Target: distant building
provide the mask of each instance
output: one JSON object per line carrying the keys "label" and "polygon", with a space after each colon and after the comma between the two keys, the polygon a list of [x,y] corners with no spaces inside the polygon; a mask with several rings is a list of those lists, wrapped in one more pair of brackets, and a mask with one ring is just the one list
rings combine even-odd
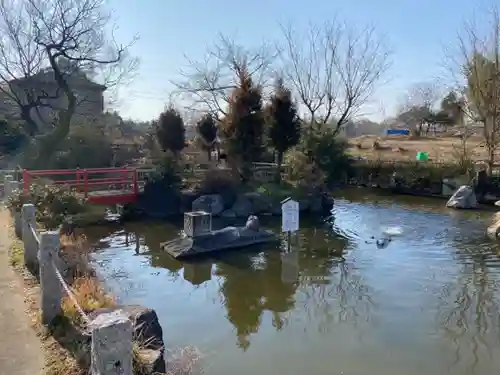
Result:
{"label": "distant building", "polygon": [[[4,84],[7,90],[15,90],[13,96],[28,104],[27,92],[33,95],[48,96],[48,99],[43,99],[44,106],[40,106],[32,109],[31,116],[42,130],[49,124],[50,124],[55,111],[66,108],[67,104],[67,99],[64,93],[59,89],[54,77],[52,69],[48,69],[40,72],[30,77],[14,80]],[[66,77],[67,82],[74,92],[77,100],[76,116],[95,117],[102,115],[104,111],[104,93],[106,86],[96,83],[89,79],[85,73],[79,71]],[[8,118],[19,118],[19,107],[6,92],[0,92],[0,114]]]}

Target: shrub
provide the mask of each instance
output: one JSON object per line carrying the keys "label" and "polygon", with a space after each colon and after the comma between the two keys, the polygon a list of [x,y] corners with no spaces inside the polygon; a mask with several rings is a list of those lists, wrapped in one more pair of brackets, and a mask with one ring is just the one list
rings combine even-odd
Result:
{"label": "shrub", "polygon": [[322,170],[318,167],[314,161],[311,161],[310,157],[297,148],[293,148],[285,154],[284,162],[287,165],[285,174],[287,180],[296,184],[313,187],[323,186],[326,180],[326,177]]}
{"label": "shrub", "polygon": [[214,194],[218,194],[222,196],[225,202],[233,202],[235,200],[241,185],[241,179],[231,170],[212,169],[207,171],[195,187],[194,190],[199,194],[205,195]]}
{"label": "shrub", "polygon": [[168,188],[180,189],[182,182],[182,174],[181,167],[177,159],[172,152],[168,151],[167,152],[163,152],[157,165],[155,173],[151,177],[152,182],[156,182],[161,181],[164,186]]}
{"label": "shrub", "polygon": [[334,184],[344,180],[345,176],[352,174],[352,162],[347,154],[348,143],[337,138],[331,130],[328,129],[309,133],[303,138],[302,147],[309,160],[314,162],[312,166],[314,174],[317,169],[321,170],[324,178],[324,182],[328,185]]}
{"label": "shrub", "polygon": [[[115,301],[109,295],[105,294],[97,279],[86,276],[75,280],[72,284],[73,295],[84,312],[90,312],[102,308],[115,307]],[[74,302],[69,296],[65,295],[62,301],[62,308],[65,316],[75,325],[81,325],[84,323],[81,315],[74,303]]]}
{"label": "shrub", "polygon": [[30,189],[27,195],[20,189],[12,195],[7,202],[7,206],[11,212],[21,212],[22,206],[28,203],[34,204],[36,211],[36,217],[37,221],[49,229],[57,227],[67,220],[68,216],[83,214],[86,210],[86,199],[80,194],[68,187],[34,184]]}

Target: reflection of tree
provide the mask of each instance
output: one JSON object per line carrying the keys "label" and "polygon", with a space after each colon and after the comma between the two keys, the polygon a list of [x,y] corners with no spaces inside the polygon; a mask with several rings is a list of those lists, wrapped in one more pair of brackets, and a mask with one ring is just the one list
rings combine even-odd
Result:
{"label": "reflection of tree", "polygon": [[[141,226],[141,232],[142,238],[150,256],[151,266],[154,267],[166,268],[173,275],[178,275],[179,271],[183,268],[183,263],[173,258],[167,253],[160,248],[160,244],[175,237],[180,233],[177,227],[169,225],[165,223],[152,223],[146,226]],[[134,226],[130,226],[129,230],[135,230]]]}
{"label": "reflection of tree", "polygon": [[468,241],[462,241],[456,244],[457,249],[457,259],[462,265],[457,279],[443,287],[439,298],[438,313],[439,326],[450,340],[455,348],[453,360],[450,367],[458,365],[472,355],[472,361],[467,365],[469,373],[474,373],[480,361],[481,351],[486,351],[491,359],[493,348],[497,348],[500,337],[500,301],[498,297],[499,283],[496,275],[491,275],[491,264],[498,261],[493,249],[483,247],[479,244]]}
{"label": "reflection of tree", "polygon": [[270,251],[263,254],[261,267],[251,261],[259,256],[252,257],[247,254],[230,254],[227,262],[221,262],[217,264],[217,275],[223,278],[220,291],[224,297],[224,302],[227,312],[227,318],[235,326],[238,339],[238,345],[245,350],[250,346],[249,335],[257,332],[260,326],[262,313],[266,310],[273,313],[273,325],[279,330],[283,325],[281,314],[293,308],[296,286],[292,284],[286,284],[281,281],[281,265],[280,254],[275,251]]}
{"label": "reflection of tree", "polygon": [[365,322],[371,320],[372,310],[376,305],[372,298],[373,292],[368,285],[365,284],[360,276],[356,274],[352,263],[343,261],[336,264],[331,270],[331,275],[326,279],[315,282],[312,280],[308,282],[304,282],[300,290],[305,296],[304,310],[310,319],[319,319],[318,328],[322,331],[332,328],[332,323],[348,323],[356,326],[361,322]]}

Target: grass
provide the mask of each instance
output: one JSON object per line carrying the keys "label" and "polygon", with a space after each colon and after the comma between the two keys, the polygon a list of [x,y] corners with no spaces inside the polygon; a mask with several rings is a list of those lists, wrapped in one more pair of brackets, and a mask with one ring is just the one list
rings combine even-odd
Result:
{"label": "grass", "polygon": [[[348,150],[349,154],[356,157],[361,157],[372,160],[413,161],[416,159],[416,152],[428,152],[430,160],[445,163],[457,163],[457,150],[461,148],[461,138],[449,136],[425,137],[421,137],[417,138],[409,136],[381,136],[365,135],[349,140],[350,146]],[[471,157],[474,161],[487,160],[487,153],[482,141],[482,138],[478,136],[473,136],[467,140],[467,144],[470,151]]]}

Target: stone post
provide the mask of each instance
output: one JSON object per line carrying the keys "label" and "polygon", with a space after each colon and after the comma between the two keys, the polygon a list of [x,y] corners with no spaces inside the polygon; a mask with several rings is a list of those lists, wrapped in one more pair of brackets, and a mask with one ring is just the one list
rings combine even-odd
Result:
{"label": "stone post", "polygon": [[30,226],[36,229],[36,219],[35,215],[36,211],[34,204],[23,204],[21,213],[22,221],[22,237],[24,245],[24,262],[26,266],[31,266],[36,265],[37,261],[38,251],[38,244],[32,233]]}
{"label": "stone post", "polygon": [[90,324],[91,332],[91,375],[133,375],[133,370],[132,362],[133,356],[133,332],[132,323],[126,314],[121,310],[116,310],[112,312],[99,314]]}
{"label": "stone post", "polygon": [[41,233],[40,238],[40,255],[39,264],[41,295],[42,323],[47,325],[56,317],[61,314],[61,303],[63,292],[63,288],[53,265],[59,264],[58,259],[58,254],[60,246],[60,237],[59,232],[55,231]]}
{"label": "stone post", "polygon": [[12,175],[5,175],[4,178],[4,197],[7,199],[11,196],[14,189],[13,188],[12,184],[14,180]]}

